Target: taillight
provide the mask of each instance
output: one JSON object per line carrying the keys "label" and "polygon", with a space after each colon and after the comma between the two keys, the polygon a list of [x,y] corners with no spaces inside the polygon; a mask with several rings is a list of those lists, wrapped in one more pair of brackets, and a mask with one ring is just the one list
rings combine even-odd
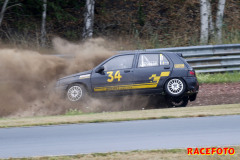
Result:
{"label": "taillight", "polygon": [[195,71],[191,70],[190,70],[188,74],[190,76],[195,76]]}

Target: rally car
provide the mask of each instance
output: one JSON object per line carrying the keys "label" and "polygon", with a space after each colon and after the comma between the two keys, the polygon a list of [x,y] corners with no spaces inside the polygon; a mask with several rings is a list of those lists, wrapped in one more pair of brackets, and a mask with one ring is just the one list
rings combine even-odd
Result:
{"label": "rally car", "polygon": [[104,61],[93,69],[88,71],[82,72],[65,77],[62,78],[57,81],[56,89],[62,93],[66,97],[68,101],[75,102],[80,102],[87,96],[85,95],[107,97],[111,96],[141,95],[146,95],[150,96],[161,95],[166,98],[168,106],[183,107],[187,105],[189,100],[193,101],[196,99],[199,87],[195,72],[191,66],[183,59],[181,53],[172,53],[168,52],[164,53],[157,53],[155,52],[151,53],[142,52],[138,53],[127,53],[115,55]]}

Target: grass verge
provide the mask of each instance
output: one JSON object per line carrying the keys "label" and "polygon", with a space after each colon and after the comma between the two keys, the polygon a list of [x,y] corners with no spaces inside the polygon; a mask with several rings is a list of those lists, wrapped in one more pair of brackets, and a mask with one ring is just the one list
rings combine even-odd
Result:
{"label": "grass verge", "polygon": [[225,73],[206,74],[197,74],[197,76],[199,83],[223,83],[236,82],[240,82],[240,72],[227,72]]}
{"label": "grass verge", "polygon": [[83,123],[94,123],[103,122],[124,121],[137,120],[160,119],[176,118],[191,117],[217,116],[226,115],[240,115],[240,104],[226,104],[224,105],[219,105],[205,106],[197,107],[175,108],[158,109],[146,110],[128,111],[118,112],[111,112],[95,113],[87,114],[79,113],[79,115],[65,115],[57,116],[39,117],[17,118],[6,118],[0,119],[0,128],[13,127],[33,126],[46,125],[68,124]]}
{"label": "grass verge", "polygon": [[[233,146],[227,148],[234,148],[236,154],[232,155],[226,154],[221,155],[217,155],[216,153],[213,155],[188,155],[187,153],[187,149],[169,149],[159,150],[141,151],[121,152],[102,153],[86,154],[71,156],[67,156],[47,157],[43,157],[29,158],[27,159],[36,160],[73,160],[77,159],[84,160],[137,160],[167,160],[184,160],[189,159],[189,160],[193,159],[198,160],[226,160],[239,159],[240,153],[240,146]],[[223,148],[225,147],[220,147]]]}

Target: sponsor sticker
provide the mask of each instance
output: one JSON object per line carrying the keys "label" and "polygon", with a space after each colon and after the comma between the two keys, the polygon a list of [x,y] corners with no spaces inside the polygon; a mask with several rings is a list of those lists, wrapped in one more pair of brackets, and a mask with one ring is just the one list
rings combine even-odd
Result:
{"label": "sponsor sticker", "polygon": [[184,68],[185,67],[184,64],[176,64],[175,63],[174,68]]}

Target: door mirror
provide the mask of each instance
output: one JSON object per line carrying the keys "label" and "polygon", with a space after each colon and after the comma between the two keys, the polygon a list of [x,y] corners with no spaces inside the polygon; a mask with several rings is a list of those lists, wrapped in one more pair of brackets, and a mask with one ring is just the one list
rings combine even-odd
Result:
{"label": "door mirror", "polygon": [[104,66],[102,66],[98,67],[95,71],[97,73],[102,73],[104,70]]}

